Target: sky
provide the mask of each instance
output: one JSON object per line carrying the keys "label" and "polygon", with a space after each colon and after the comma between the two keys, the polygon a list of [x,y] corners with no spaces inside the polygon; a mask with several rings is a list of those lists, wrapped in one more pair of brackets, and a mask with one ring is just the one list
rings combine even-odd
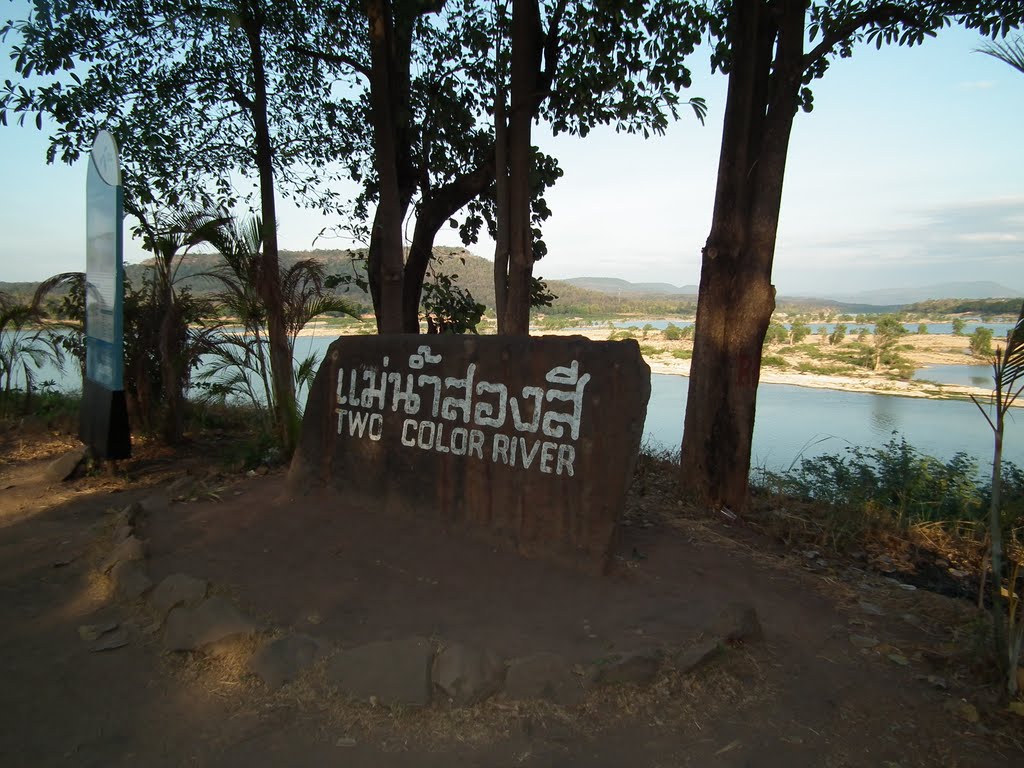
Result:
{"label": "sky", "polygon": [[[796,117],[789,154],[773,277],[781,295],[821,295],[985,279],[1024,291],[1024,74],[976,50],[984,41],[974,33],[951,28],[918,48],[860,46],[851,58],[834,62],[825,77],[814,84],[814,111]],[[534,141],[559,159],[565,175],[546,196],[553,215],[543,229],[549,252],[534,271],[547,278],[598,276],[689,285],[699,282],[700,253],[711,223],[726,85],[723,75],[712,75],[706,57],[693,56],[694,85],[686,95],[706,98],[710,115],[703,127],[687,108],[664,136],[646,140],[598,128],[585,139],[552,135],[544,123],[534,127]],[[40,131],[32,127],[0,126],[3,183],[0,187],[0,281],[35,281],[61,271],[84,270],[86,164],[46,166],[47,125]],[[317,238],[322,229],[340,222],[279,202],[280,246],[292,250],[359,247],[351,241]],[[0,79],[13,77],[8,44],[0,44]],[[126,232],[125,259],[131,263],[146,256]],[[460,245],[454,231],[442,230],[437,245]],[[483,240],[470,250],[490,259],[494,244]]]}

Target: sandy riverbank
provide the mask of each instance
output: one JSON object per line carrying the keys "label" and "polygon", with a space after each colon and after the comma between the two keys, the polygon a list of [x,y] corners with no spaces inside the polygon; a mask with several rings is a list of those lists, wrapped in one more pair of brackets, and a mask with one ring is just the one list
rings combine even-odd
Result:
{"label": "sandy riverbank", "polygon": [[[991,389],[937,383],[913,379],[901,379],[864,369],[839,373],[819,373],[765,366],[759,378],[762,383],[781,384],[823,389],[937,399],[967,399],[972,395],[981,401],[990,397]],[[975,365],[983,361],[970,355],[968,337],[938,334],[909,334],[900,341],[906,348],[901,353],[917,369],[934,365]],[[641,331],[636,331],[636,338],[653,373],[671,375],[689,376],[691,361],[681,357],[693,348],[690,340],[666,341],[660,331],[651,331],[644,339]],[[339,333],[350,334],[373,332],[373,320],[367,320],[361,325],[352,325],[341,328],[312,323],[299,334],[304,337],[330,337]],[[582,335],[593,340],[607,340],[616,329],[595,327],[584,329],[546,331],[535,329],[535,335]],[[812,360],[805,355],[791,352],[786,346],[765,350],[767,356],[777,356],[782,351],[793,365]],[[829,349],[816,334],[804,339],[804,344]],[[852,336],[844,344],[854,343]]]}

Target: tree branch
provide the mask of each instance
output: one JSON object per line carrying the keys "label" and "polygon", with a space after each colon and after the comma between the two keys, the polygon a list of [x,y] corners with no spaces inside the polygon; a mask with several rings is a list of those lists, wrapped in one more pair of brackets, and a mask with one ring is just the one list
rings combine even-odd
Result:
{"label": "tree branch", "polygon": [[828,29],[822,25],[823,36],[820,42],[803,57],[803,71],[807,71],[814,63],[829,53],[836,44],[848,39],[861,29],[874,25],[880,26],[897,20],[908,26],[921,26],[921,18],[909,11],[906,7],[892,3],[884,3],[852,16],[844,22]]}
{"label": "tree branch", "polygon": [[346,55],[342,54],[327,53],[322,51],[317,51],[307,47],[299,45],[291,45],[287,47],[290,52],[309,57],[327,63],[338,65],[348,66],[356,72],[369,80],[371,75],[369,67]]}

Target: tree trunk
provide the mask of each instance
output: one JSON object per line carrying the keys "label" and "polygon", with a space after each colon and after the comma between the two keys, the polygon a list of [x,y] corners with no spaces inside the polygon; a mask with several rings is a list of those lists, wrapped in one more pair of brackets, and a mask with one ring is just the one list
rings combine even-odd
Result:
{"label": "tree trunk", "polygon": [[508,187],[509,183],[508,160],[508,130],[506,110],[506,92],[503,66],[496,73],[496,88],[494,110],[495,134],[495,175],[496,229],[494,263],[494,283],[497,330],[499,334],[506,333],[509,260],[509,206]]}
{"label": "tree trunk", "polygon": [[371,63],[371,113],[374,131],[375,163],[378,180],[378,205],[371,236],[371,252],[368,267],[371,286],[376,286],[375,309],[379,333],[400,333],[402,329],[402,288],[404,261],[401,235],[402,209],[397,164],[396,118],[393,107],[393,87],[394,33],[390,0],[366,0],[365,8],[369,24]]}
{"label": "tree trunk", "polygon": [[712,226],[704,251],[681,458],[682,492],[705,505],[741,512],[747,504],[751,449],[762,348],[776,299],[771,277],[787,149],[802,76],[804,8],[803,0],[783,0],[773,12],[763,0],[742,0],[734,4],[728,35],[733,50]]}
{"label": "tree trunk", "polygon": [[259,9],[253,6],[244,22],[250,49],[254,93],[252,101],[252,115],[254,126],[256,163],[260,187],[261,216],[263,223],[263,242],[258,291],[267,311],[267,325],[274,399],[273,407],[280,441],[286,456],[290,455],[297,441],[299,424],[295,396],[292,357],[285,320],[281,286],[273,166],[274,152],[269,130],[267,85],[262,46],[262,22]]}
{"label": "tree trunk", "polygon": [[532,235],[530,216],[530,174],[532,162],[531,126],[536,109],[535,95],[540,64],[542,34],[537,0],[513,0],[510,107],[508,131],[508,151],[509,171],[508,198],[509,222],[508,226],[509,260],[508,290],[505,309],[505,323],[499,322],[499,332],[516,335],[527,335],[529,331],[530,305],[533,266]]}
{"label": "tree trunk", "polygon": [[1004,600],[1002,592],[1003,578],[1003,549],[1001,517],[1001,462],[1003,443],[1004,420],[1003,399],[1006,395],[1001,388],[997,377],[996,406],[996,427],[994,431],[994,447],[989,515],[990,557],[992,576],[992,605],[993,633],[998,669],[1007,681],[1007,689],[1011,694],[1016,692],[1016,664],[1011,669],[1010,662],[1012,657],[1008,629],[1008,601]]}
{"label": "tree trunk", "polygon": [[419,307],[425,275],[433,254],[433,245],[437,233],[443,224],[474,198],[484,192],[491,181],[494,171],[492,154],[489,159],[476,168],[431,193],[430,197],[421,202],[417,211],[417,220],[405,268],[403,283],[403,331],[407,333],[419,333]]}
{"label": "tree trunk", "polygon": [[165,288],[164,310],[159,333],[159,352],[161,363],[161,376],[164,395],[164,409],[162,429],[162,435],[165,442],[171,446],[180,442],[184,429],[183,388],[182,329],[181,311],[172,287],[169,283]]}

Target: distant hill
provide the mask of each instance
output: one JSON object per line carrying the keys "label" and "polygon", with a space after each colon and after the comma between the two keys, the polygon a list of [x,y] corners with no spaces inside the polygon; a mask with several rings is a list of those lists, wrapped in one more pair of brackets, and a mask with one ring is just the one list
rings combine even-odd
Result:
{"label": "distant hill", "polygon": [[677,286],[669,283],[633,282],[617,278],[593,277],[576,277],[561,281],[583,289],[592,290],[615,295],[649,295],[672,296],[688,296],[695,297],[698,292],[698,286],[694,285]]}
{"label": "distant hill", "polygon": [[[441,273],[458,275],[458,284],[470,292],[476,300],[484,304],[490,309],[494,308],[493,262],[473,254],[464,248],[435,247],[435,260],[431,269]],[[635,302],[624,301],[605,294],[576,286],[564,281],[546,280],[549,289],[558,297],[552,307],[545,310],[548,314],[578,315],[609,314],[636,311]],[[184,257],[177,271],[178,285],[190,288],[197,296],[221,289],[221,283],[211,275],[222,263],[219,255],[197,253]],[[353,263],[365,259],[366,249],[338,250],[317,249],[309,251],[280,251],[280,260],[283,267],[287,267],[302,259],[312,259],[323,264],[328,275],[354,275]],[[135,286],[141,286],[152,269],[152,260],[126,266],[126,278]],[[336,291],[354,303],[368,309],[372,304],[369,294],[354,285],[349,285]],[[539,261],[534,273],[539,277],[543,275],[543,264]],[[663,309],[667,312],[681,309],[674,306]]]}
{"label": "distant hill", "polygon": [[975,299],[998,298],[1017,298],[1024,297],[1024,292],[990,281],[968,281],[966,282],[954,282],[898,288],[883,288],[852,293],[842,292],[825,292],[823,297],[854,304],[893,305],[907,305],[935,299]]}

